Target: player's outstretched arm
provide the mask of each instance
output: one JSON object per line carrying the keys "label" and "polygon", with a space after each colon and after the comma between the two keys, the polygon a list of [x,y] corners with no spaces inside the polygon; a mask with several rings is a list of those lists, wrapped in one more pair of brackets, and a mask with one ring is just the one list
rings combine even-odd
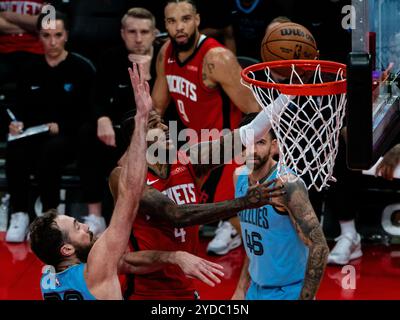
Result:
{"label": "player's outstretched arm", "polygon": [[[197,225],[214,222],[223,219],[234,216],[238,212],[245,209],[260,207],[269,204],[273,204],[273,198],[282,196],[284,192],[281,186],[271,186],[276,181],[274,180],[250,188],[245,196],[243,197],[221,202],[207,204],[190,204],[178,205],[161,192],[149,186],[146,186],[140,203],[139,211],[144,214],[154,217],[158,217],[166,220],[176,227],[183,227]],[[121,170],[118,166],[113,171],[110,176],[110,189],[115,201],[118,194],[116,182]]]}
{"label": "player's outstretched arm", "polygon": [[[146,141],[147,125],[149,113],[152,108],[152,103],[149,91],[149,86],[140,76],[135,64],[132,69],[129,69],[133,88],[134,88],[137,111],[135,118],[135,128],[133,136],[121,169],[118,184],[118,197],[109,227],[105,231],[101,237],[97,240],[90,253],[88,258],[87,269],[87,274],[88,286],[94,291],[104,283],[112,280],[113,276],[117,274],[118,263],[125,252],[129,239],[133,222],[136,216],[137,210],[145,183],[145,177],[147,172],[146,153]],[[139,66],[140,71],[143,69]],[[101,298],[97,295],[94,296]]]}
{"label": "player's outstretched arm", "polygon": [[276,181],[270,181],[250,188],[245,196],[238,198],[221,202],[214,203],[177,205],[167,197],[155,189],[150,187],[144,192],[140,205],[141,212],[151,216],[157,216],[167,220],[176,227],[183,227],[210,223],[233,216],[238,212],[247,209],[260,207],[269,204],[273,204],[272,199],[283,195],[282,186],[271,186]]}
{"label": "player's outstretched arm", "polygon": [[167,251],[145,250],[144,251],[132,252],[125,254],[121,262],[119,273],[124,274],[128,273],[139,274],[145,274],[154,272],[163,268],[169,264],[177,265],[187,277],[199,279],[201,281],[213,287],[221,282],[220,277],[224,276],[222,266],[199,257],[184,251]]}
{"label": "player's outstretched arm", "polygon": [[165,54],[169,41],[164,44],[158,54],[156,64],[156,70],[157,74],[155,82],[152,91],[152,96],[154,107],[154,109],[158,112],[161,117],[163,116],[170,102],[170,97],[167,80],[166,78],[164,68],[165,70],[164,64]]}
{"label": "player's outstretched arm", "polygon": [[283,182],[287,193],[278,200],[288,212],[294,226],[300,237],[309,249],[309,253],[304,282],[302,290],[300,295],[300,299],[314,299],[322,279],[327,261],[329,250],[320,224],[308,197],[307,189],[302,181],[299,179],[294,182]]}
{"label": "player's outstretched arm", "polygon": [[[203,142],[192,146],[187,150],[187,154],[193,165],[195,172],[198,177],[202,177],[209,173],[209,171],[218,167],[224,164],[231,163],[232,159],[242,153],[242,145],[246,147],[261,139],[272,127],[270,116],[264,109],[249,123],[224,135],[218,139],[207,142]],[[265,109],[273,108],[276,113],[287,107],[291,102],[292,96],[280,95]]]}

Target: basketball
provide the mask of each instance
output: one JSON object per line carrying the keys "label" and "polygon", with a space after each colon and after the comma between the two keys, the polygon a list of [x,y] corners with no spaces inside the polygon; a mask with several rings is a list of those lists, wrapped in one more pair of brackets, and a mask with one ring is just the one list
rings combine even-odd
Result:
{"label": "basketball", "polygon": [[318,52],[315,39],[308,29],[301,25],[291,22],[287,22],[283,23],[280,23],[269,32],[265,34],[264,38],[261,45],[261,54],[262,60],[266,62],[278,60],[305,59],[314,59],[318,56]]}

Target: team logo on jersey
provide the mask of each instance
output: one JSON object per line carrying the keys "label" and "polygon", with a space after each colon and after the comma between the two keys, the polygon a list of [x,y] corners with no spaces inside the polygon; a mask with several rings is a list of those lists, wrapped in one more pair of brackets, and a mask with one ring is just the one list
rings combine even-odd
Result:
{"label": "team logo on jersey", "polygon": [[180,166],[178,167],[171,172],[171,176],[173,176],[181,173],[186,171],[188,169],[184,166]]}
{"label": "team logo on jersey", "polygon": [[150,181],[150,179],[147,179],[147,185],[151,186],[152,185],[159,181],[161,179],[155,179],[157,180]]}
{"label": "team logo on jersey", "polygon": [[166,75],[169,91],[169,92],[174,93],[176,93],[184,96],[194,102],[197,102],[197,96],[196,92],[197,88],[196,84],[195,84],[184,78],[179,76],[173,75]]}
{"label": "team logo on jersey", "polygon": [[183,184],[174,186],[163,191],[161,192],[164,194],[168,196],[168,198],[175,202],[175,203],[179,205],[193,203],[197,203],[196,198],[195,187],[193,183],[188,183],[190,184]]}
{"label": "team logo on jersey", "polygon": [[189,65],[188,64],[187,68],[189,71],[198,72],[198,67],[197,66]]}
{"label": "team logo on jersey", "polygon": [[172,64],[175,63],[175,60],[170,58],[168,58],[167,62],[168,64]]}
{"label": "team logo on jersey", "polygon": [[71,83],[65,83],[64,86],[64,90],[67,92],[71,92],[73,88],[73,84]]}

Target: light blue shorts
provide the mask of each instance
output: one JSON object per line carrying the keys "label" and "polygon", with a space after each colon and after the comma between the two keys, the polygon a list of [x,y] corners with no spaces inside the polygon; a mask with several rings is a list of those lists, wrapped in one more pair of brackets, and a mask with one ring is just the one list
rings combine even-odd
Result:
{"label": "light blue shorts", "polygon": [[246,294],[245,300],[298,300],[303,286],[303,280],[286,286],[266,287],[260,286],[255,283],[251,280],[251,284]]}

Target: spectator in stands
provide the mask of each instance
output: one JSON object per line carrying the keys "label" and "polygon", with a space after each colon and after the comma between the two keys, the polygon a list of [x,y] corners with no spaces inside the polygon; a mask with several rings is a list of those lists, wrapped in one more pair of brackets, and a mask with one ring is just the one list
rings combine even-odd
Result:
{"label": "spectator in stands", "polygon": [[208,36],[216,39],[223,44],[234,53],[236,53],[236,43],[234,38],[232,22],[232,1],[227,1],[202,0],[198,2],[198,11],[201,17],[200,32]]}
{"label": "spectator in stands", "polygon": [[74,160],[77,142],[77,134],[82,124],[89,117],[90,94],[95,72],[93,66],[85,59],[75,54],[69,52],[64,48],[68,38],[68,24],[64,15],[56,12],[55,30],[42,23],[44,15],[39,16],[37,27],[39,31],[39,37],[44,49],[44,56],[37,63],[25,68],[21,74],[17,87],[17,104],[14,112],[18,121],[11,122],[9,126],[9,134],[16,135],[27,128],[36,125],[47,124],[50,132],[29,137],[22,138],[9,143],[7,147],[6,164],[6,171],[9,191],[11,196],[10,200],[12,216],[10,225],[6,235],[6,241],[13,242],[19,242],[24,241],[29,222],[28,213],[33,219],[33,209],[29,198],[30,184],[30,174],[34,173],[37,180],[40,198],[43,205],[43,211],[58,207],[59,201],[59,189],[61,170],[65,164]]}
{"label": "spectator in stands", "polygon": [[17,1],[12,1],[0,0],[0,85],[6,83],[16,81],[16,77],[24,67],[29,65],[43,53],[43,49],[38,37],[36,30],[36,26],[37,18],[41,11],[44,0]]}
{"label": "spectator in stands", "polygon": [[94,233],[100,233],[105,227],[101,202],[107,189],[106,178],[116,165],[118,160],[122,155],[126,146],[120,132],[120,123],[126,117],[127,113],[134,109],[134,98],[127,69],[135,62],[144,62],[146,67],[146,77],[152,87],[155,77],[155,58],[159,49],[153,45],[156,33],[154,16],[146,8],[130,8],[122,19],[121,35],[124,44],[110,50],[104,54],[100,61],[96,78],[93,99],[95,120],[85,126],[81,141],[80,167],[85,200],[89,203],[89,215],[86,222],[91,228]]}
{"label": "spectator in stands", "polygon": [[357,233],[355,221],[356,216],[362,206],[366,202],[361,197],[363,187],[372,186],[376,189],[382,188],[399,190],[400,186],[400,181],[392,181],[394,171],[400,163],[400,139],[398,139],[396,144],[385,154],[381,163],[378,167],[376,174],[383,178],[377,178],[369,176],[365,176],[359,171],[353,171],[347,168],[345,153],[346,146],[343,137],[339,143],[339,152],[335,163],[334,174],[338,181],[327,190],[327,205],[331,210],[334,216],[339,220],[341,235],[335,239],[336,243],[328,257],[328,263],[335,264],[344,265],[348,264],[351,260],[356,259],[362,256],[361,243],[361,236]]}

